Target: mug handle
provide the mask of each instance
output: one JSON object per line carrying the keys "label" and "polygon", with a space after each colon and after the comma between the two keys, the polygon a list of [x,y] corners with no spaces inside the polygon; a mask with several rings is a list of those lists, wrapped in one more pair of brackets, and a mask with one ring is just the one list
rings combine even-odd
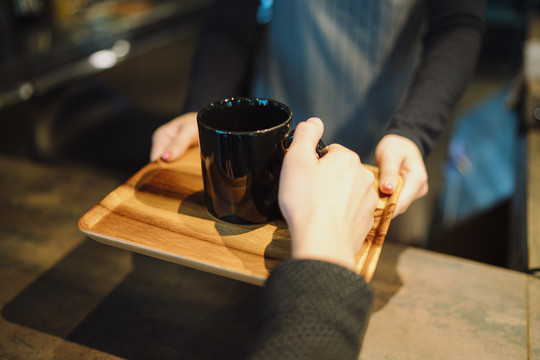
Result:
{"label": "mug handle", "polygon": [[[322,140],[319,140],[319,141],[316,147],[316,151],[319,157],[319,158],[324,156],[328,151],[326,147],[326,146]],[[294,136],[294,132],[295,130],[294,129],[286,135],[284,140],[283,141],[283,145],[285,150],[288,150],[293,140]]]}

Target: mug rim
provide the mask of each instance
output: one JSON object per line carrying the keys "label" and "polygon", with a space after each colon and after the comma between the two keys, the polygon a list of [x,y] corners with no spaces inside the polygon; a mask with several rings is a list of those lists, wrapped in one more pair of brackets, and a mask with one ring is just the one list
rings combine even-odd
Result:
{"label": "mug rim", "polygon": [[[292,121],[293,114],[291,109],[283,103],[273,99],[260,97],[230,97],[232,98],[227,98],[217,101],[212,102],[204,106],[197,114],[197,123],[207,129],[215,132],[219,134],[236,135],[250,135],[263,134],[285,126]],[[286,111],[288,115],[286,120],[274,126],[267,128],[250,131],[231,131],[221,130],[204,123],[199,118],[205,113],[210,111],[218,106],[228,102],[244,102],[246,101],[267,101]]]}

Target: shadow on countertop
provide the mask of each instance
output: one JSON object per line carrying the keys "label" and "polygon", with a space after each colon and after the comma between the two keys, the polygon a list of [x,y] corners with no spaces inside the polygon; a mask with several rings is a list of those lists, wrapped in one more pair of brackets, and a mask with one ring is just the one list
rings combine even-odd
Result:
{"label": "shadow on countertop", "polygon": [[[251,324],[262,288],[140,255],[133,254],[91,241],[86,240],[18,295],[2,309],[2,317],[8,321],[62,338],[119,357],[133,359],[208,359],[241,358],[251,339]],[[55,351],[59,357],[66,355],[58,352],[66,351],[61,346]]]}

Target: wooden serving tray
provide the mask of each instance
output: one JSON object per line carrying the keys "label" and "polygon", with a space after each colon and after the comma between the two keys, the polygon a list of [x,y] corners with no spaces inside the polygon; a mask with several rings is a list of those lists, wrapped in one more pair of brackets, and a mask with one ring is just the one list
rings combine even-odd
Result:
{"label": "wooden serving tray", "polygon": [[[111,193],[80,218],[78,225],[80,230],[92,239],[110,245],[216,274],[259,285],[264,283],[270,271],[279,261],[290,257],[290,236],[285,220],[277,220],[266,224],[252,225],[236,225],[217,220],[205,208],[199,151],[194,147],[181,159],[171,164],[159,161],[148,164],[126,182]],[[396,191],[392,196],[381,196],[374,217],[376,221],[356,257],[356,271],[370,281],[373,275],[401,188],[401,181]],[[378,168],[366,165],[378,179]],[[377,179],[375,185],[378,189]]]}

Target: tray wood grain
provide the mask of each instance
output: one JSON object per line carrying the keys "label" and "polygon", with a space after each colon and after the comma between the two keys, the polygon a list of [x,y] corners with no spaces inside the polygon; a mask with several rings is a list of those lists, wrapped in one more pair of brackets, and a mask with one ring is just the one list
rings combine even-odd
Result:
{"label": "tray wood grain", "polygon": [[[112,192],[80,218],[78,224],[80,230],[92,239],[110,245],[242,281],[262,285],[268,276],[270,271],[279,261],[290,257],[290,235],[286,224],[282,219],[259,225],[237,225],[224,222],[213,217],[205,208],[200,160],[198,149],[194,148],[178,161],[171,163],[159,161],[150,163]],[[392,196],[380,195],[373,226],[356,257],[356,271],[370,281],[373,275],[402,185],[401,180],[397,190]],[[378,179],[378,171],[376,167],[366,165]]]}

